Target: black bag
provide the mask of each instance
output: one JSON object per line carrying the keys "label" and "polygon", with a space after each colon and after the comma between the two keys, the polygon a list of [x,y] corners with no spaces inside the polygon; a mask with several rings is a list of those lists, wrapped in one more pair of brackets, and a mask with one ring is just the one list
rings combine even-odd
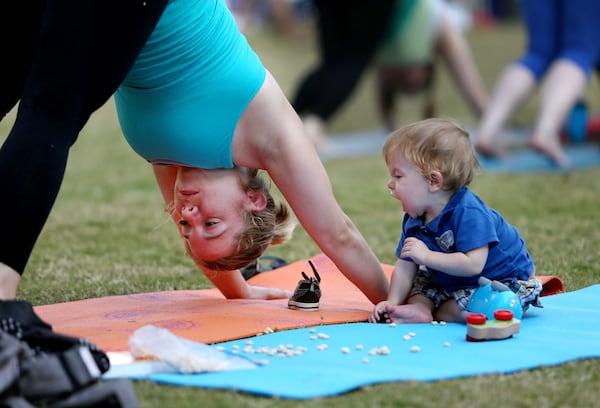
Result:
{"label": "black bag", "polygon": [[131,382],[125,379],[121,380],[102,381],[101,377],[110,367],[109,359],[103,351],[86,339],[62,335],[52,331],[52,327],[37,316],[28,302],[18,301],[1,301],[0,306],[0,407],[22,408],[41,406],[52,408],[95,407],[111,407],[134,408],[138,406]]}

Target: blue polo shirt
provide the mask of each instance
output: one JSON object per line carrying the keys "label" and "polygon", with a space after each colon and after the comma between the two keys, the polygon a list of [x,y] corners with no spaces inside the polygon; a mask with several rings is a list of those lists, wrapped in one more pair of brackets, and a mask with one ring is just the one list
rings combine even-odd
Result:
{"label": "blue polo shirt", "polygon": [[406,237],[416,237],[425,243],[430,250],[440,252],[466,252],[489,244],[489,254],[481,275],[470,277],[457,277],[429,268],[433,281],[449,293],[462,288],[478,287],[478,276],[484,276],[491,280],[507,281],[528,280],[534,271],[534,264],[524,242],[516,228],[510,224],[496,211],[488,206],[466,186],[456,192],[439,215],[426,225],[423,224],[423,218],[411,218],[408,214],[404,215],[402,236],[396,250],[396,257],[400,255]]}

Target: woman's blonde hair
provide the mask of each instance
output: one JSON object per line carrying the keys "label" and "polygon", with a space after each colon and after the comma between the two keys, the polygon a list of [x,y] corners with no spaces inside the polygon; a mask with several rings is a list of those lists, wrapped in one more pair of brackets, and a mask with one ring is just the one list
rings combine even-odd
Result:
{"label": "woman's blonde hair", "polygon": [[291,238],[296,222],[288,206],[284,202],[276,203],[270,192],[268,183],[256,169],[240,168],[241,174],[240,181],[244,189],[260,192],[265,195],[267,202],[265,209],[261,211],[251,211],[244,214],[246,228],[239,234],[237,247],[233,254],[214,261],[205,261],[194,256],[189,247],[189,242],[185,241],[187,251],[197,264],[213,270],[233,270],[243,268],[261,256],[270,245],[282,244]]}
{"label": "woman's blonde hair", "polygon": [[443,184],[442,189],[448,191],[455,191],[470,184],[475,174],[480,167],[475,150],[472,144],[468,133],[461,125],[454,121],[446,119],[433,118],[418,121],[400,128],[390,134],[383,147],[383,154],[385,161],[389,163],[390,155],[400,153],[409,161],[419,167],[426,178],[430,177],[432,171],[439,171],[443,177]]}

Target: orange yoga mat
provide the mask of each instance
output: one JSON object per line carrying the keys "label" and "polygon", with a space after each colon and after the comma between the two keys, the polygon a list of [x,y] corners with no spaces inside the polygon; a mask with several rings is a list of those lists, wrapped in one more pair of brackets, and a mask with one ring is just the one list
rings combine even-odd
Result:
{"label": "orange yoga mat", "polygon": [[[304,311],[290,310],[287,306],[287,299],[269,300],[227,300],[217,289],[195,290],[182,290],[103,297],[34,307],[40,317],[52,325],[55,332],[86,338],[106,351],[129,351],[128,340],[136,329],[151,324],[168,329],[174,334],[191,340],[209,344],[254,336],[270,329],[274,331],[328,324],[366,321],[373,306],[366,296],[344,277],[334,264],[323,253],[311,258],[321,278],[322,294],[319,311]],[[294,289],[303,271],[312,276],[312,271],[307,260],[301,260],[269,272],[263,272],[251,278],[250,283],[258,285]],[[562,280],[553,276],[543,276],[543,280],[547,295],[563,291]],[[386,273],[389,277],[394,266],[383,264]]]}

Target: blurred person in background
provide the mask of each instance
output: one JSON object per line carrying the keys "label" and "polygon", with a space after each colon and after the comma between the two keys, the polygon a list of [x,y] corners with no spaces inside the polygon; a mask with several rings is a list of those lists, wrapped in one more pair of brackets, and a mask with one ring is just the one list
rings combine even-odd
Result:
{"label": "blurred person in background", "polygon": [[374,59],[377,100],[380,114],[387,131],[392,131],[397,127],[396,116],[396,98],[402,94],[425,93],[423,118],[435,117],[436,113],[434,83],[437,62],[441,60],[446,64],[459,89],[467,101],[475,116],[479,120],[487,104],[487,93],[466,39],[462,32],[465,28],[453,11],[444,0],[398,0],[396,6],[391,24]]}
{"label": "blurred person in background", "polygon": [[314,0],[317,26],[319,59],[316,65],[302,77],[292,98],[292,106],[301,116],[311,141],[318,147],[326,143],[325,131],[326,123],[341,107],[351,95],[363,74],[371,62],[388,28],[397,0],[379,0],[375,1],[351,0],[340,2],[325,0]]}
{"label": "blurred person in background", "polygon": [[557,165],[563,167],[569,167],[570,161],[562,147],[560,136],[565,121],[571,109],[584,93],[592,71],[600,56],[600,24],[596,21],[600,11],[600,2],[593,0],[523,0],[521,4],[527,35],[527,47],[524,54],[505,68],[497,82],[489,103],[476,132],[476,148],[482,156],[500,158],[505,155],[505,149],[499,135],[507,119],[532,93],[540,85],[540,107],[529,140],[529,144]]}

